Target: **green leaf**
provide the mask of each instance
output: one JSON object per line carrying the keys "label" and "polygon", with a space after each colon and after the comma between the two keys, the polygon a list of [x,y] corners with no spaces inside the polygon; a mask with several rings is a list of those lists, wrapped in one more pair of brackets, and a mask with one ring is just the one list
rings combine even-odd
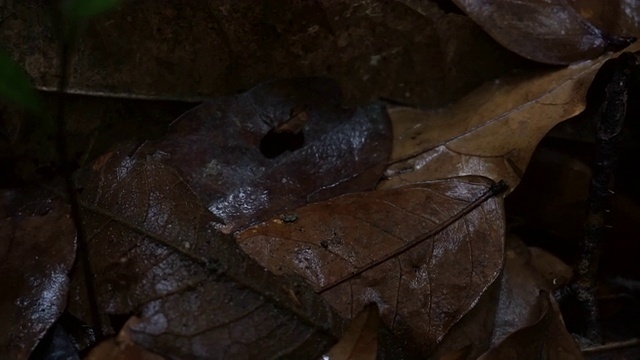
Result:
{"label": "green leaf", "polygon": [[39,114],[42,108],[37,92],[33,87],[29,78],[20,65],[13,61],[9,54],[0,49],[0,98],[16,104],[23,107],[32,112]]}
{"label": "green leaf", "polygon": [[108,11],[117,6],[122,0],[69,0],[64,3],[63,10],[72,18],[79,19],[92,17]]}

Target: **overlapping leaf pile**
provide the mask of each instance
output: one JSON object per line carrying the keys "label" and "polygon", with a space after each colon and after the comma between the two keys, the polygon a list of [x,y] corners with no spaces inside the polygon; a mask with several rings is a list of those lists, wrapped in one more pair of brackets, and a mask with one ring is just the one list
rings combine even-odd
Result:
{"label": "overlapping leaf pile", "polygon": [[[141,144],[120,144],[77,173],[81,223],[80,230],[88,245],[80,254],[91,265],[91,274],[84,274],[76,256],[74,229],[64,195],[51,184],[38,191],[3,190],[0,254],[4,294],[0,300],[0,316],[6,320],[0,330],[1,357],[26,359],[63,312],[107,334],[118,336],[102,342],[87,358],[316,358],[322,355],[331,359],[382,358],[581,359],[581,352],[565,328],[559,310],[548,294],[572,276],[563,263],[539,249],[530,249],[516,239],[507,240],[502,195],[497,194],[495,183],[505,179],[512,190],[519,182],[537,143],[554,125],[584,110],[588,88],[602,63],[620,54],[605,54],[607,49],[626,46],[628,40],[607,35],[562,1],[552,2],[556,18],[546,27],[537,21],[544,17],[514,0],[497,7],[482,7],[487,1],[454,1],[458,6],[503,46],[529,59],[558,65],[588,60],[568,67],[505,76],[436,111],[401,107],[387,109],[381,104],[345,108],[339,85],[323,77],[270,81],[237,96],[220,97],[197,106],[174,121],[166,137]],[[508,32],[501,30],[524,14],[528,17]],[[412,1],[402,1],[424,13],[424,6]]]}

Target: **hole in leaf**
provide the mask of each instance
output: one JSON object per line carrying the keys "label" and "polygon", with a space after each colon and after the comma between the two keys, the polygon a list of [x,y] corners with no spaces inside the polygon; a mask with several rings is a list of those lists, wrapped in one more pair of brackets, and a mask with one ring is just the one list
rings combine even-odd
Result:
{"label": "hole in leaf", "polygon": [[280,155],[286,151],[294,151],[300,148],[304,145],[304,133],[301,131],[295,133],[290,131],[280,131],[277,129],[271,129],[262,139],[260,145],[260,153],[267,158],[274,158]]}

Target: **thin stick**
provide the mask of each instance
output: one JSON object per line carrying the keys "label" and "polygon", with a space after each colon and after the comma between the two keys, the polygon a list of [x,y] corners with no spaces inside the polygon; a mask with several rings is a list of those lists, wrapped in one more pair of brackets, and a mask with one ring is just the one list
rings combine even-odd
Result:
{"label": "thin stick", "polygon": [[633,338],[628,340],[606,343],[601,345],[588,347],[581,349],[582,353],[592,353],[605,351],[612,350],[629,347],[638,346],[640,345],[640,338]]}
{"label": "thin stick", "polygon": [[598,122],[595,163],[589,189],[588,206],[588,213],[584,226],[584,236],[581,246],[581,256],[577,269],[577,279],[570,287],[581,304],[586,317],[586,325],[585,336],[594,343],[602,343],[602,331],[599,318],[599,311],[597,299],[595,295],[596,278],[601,250],[601,245],[605,223],[605,218],[611,197],[613,193],[610,189],[613,185],[614,179],[614,172],[618,156],[618,146],[626,110],[627,90],[629,79],[629,73],[638,63],[637,57],[630,53],[625,53],[616,59],[612,76],[605,89],[605,100],[602,105],[601,116]]}

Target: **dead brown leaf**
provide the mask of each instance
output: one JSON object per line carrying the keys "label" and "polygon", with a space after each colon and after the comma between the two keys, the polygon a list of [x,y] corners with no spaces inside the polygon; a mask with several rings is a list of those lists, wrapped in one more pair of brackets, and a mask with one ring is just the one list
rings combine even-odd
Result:
{"label": "dead brown leaf", "polygon": [[541,315],[532,323],[511,333],[493,348],[481,356],[478,360],[499,360],[506,359],[539,360],[579,360],[584,358],[580,349],[566,329],[556,302],[546,294],[541,294],[539,298],[539,304],[541,308]]}
{"label": "dead brown leaf", "polygon": [[540,62],[552,64],[570,64],[575,62],[597,58],[603,54],[611,45],[611,39],[599,29],[590,23],[566,1],[561,0],[520,1],[516,0],[452,0],[456,4],[497,41],[507,48],[529,59]]}
{"label": "dead brown leaf", "polygon": [[[502,340],[523,328],[530,326],[539,320],[545,310],[540,297],[541,292],[549,293],[565,283],[571,278],[571,269],[559,259],[543,250],[535,248],[527,248],[523,242],[512,236],[508,236],[506,245],[505,258],[505,265],[500,284],[496,284],[495,299],[489,303],[486,299],[481,299],[476,306],[459,321],[445,336],[432,355],[441,357],[452,356],[459,354],[456,350],[469,347],[465,355],[460,355],[462,359],[475,359],[489,350],[491,344],[495,347]],[[492,295],[492,290],[487,290],[482,296]],[[544,325],[535,325],[540,327],[539,331],[544,334]],[[482,316],[489,315],[490,319]]]}
{"label": "dead brown leaf", "polygon": [[507,239],[505,253],[505,265],[498,306],[492,337],[492,344],[495,345],[514,332],[539,320],[546,310],[540,297],[541,292],[549,293],[550,289],[544,279],[531,264],[531,253],[525,244],[519,239],[510,235]]}
{"label": "dead brown leaf", "polygon": [[489,349],[499,297],[500,281],[496,281],[487,288],[479,298],[477,302],[472,309],[468,312],[454,325],[450,329],[430,354],[430,356],[436,359],[457,354],[462,356],[460,349],[469,349],[463,352],[466,354],[465,359],[475,359]]}
{"label": "dead brown leaf", "polygon": [[[620,54],[612,54],[593,61],[586,62],[558,70],[535,75],[507,78],[485,85],[450,107],[435,111],[425,111],[412,108],[397,108],[389,110],[395,136],[390,165],[385,174],[385,178],[377,188],[389,188],[428,180],[467,175],[483,175],[496,181],[505,180],[512,190],[517,186],[537,144],[548,131],[558,123],[585,110],[586,93],[597,71],[605,61]],[[628,51],[640,50],[640,45],[633,45]]]}
{"label": "dead brown leaf", "polygon": [[1,190],[0,195],[0,273],[0,287],[2,293],[0,303],[0,358],[13,359],[28,359],[31,352],[50,327],[65,309],[69,284],[68,273],[72,267],[75,257],[75,229],[67,208],[60,199],[32,196],[39,193],[30,188],[22,191],[14,190]]}
{"label": "dead brown leaf", "polygon": [[338,343],[333,346],[325,356],[323,356],[323,360],[373,360],[377,359],[377,337],[380,325],[379,326],[380,319],[379,310],[375,304],[370,304],[361,310],[352,320],[349,326]]}
{"label": "dead brown leaf", "polygon": [[273,81],[260,85],[241,95],[211,100],[184,114],[172,124],[170,133],[161,140],[145,143],[135,154],[136,159],[152,156],[176,169],[206,207],[225,222],[225,232],[231,232],[268,219],[275,213],[349,192],[368,190],[374,187],[382,173],[390,152],[391,140],[389,121],[384,108],[377,104],[352,109],[342,108],[340,87],[331,80],[323,78],[301,78]]}
{"label": "dead brown leaf", "polygon": [[[581,351],[565,327],[560,313],[555,302],[549,294],[557,286],[548,280],[547,268],[542,272],[532,264],[541,261],[532,259],[532,254],[523,242],[517,238],[509,235],[505,255],[505,267],[502,280],[500,299],[494,325],[492,344],[492,348],[479,359],[582,359]],[[547,256],[548,263],[557,263],[551,268],[560,268],[561,261],[557,260],[553,261]],[[541,254],[536,251],[538,259]]]}
{"label": "dead brown leaf", "polygon": [[[491,183],[485,178],[470,177],[429,182],[401,188],[351,194],[296,209],[294,221],[272,220],[240,233],[237,240],[244,250],[267,268],[277,273],[291,273],[303,275],[316,289],[324,288],[372,262],[385,257],[404,245],[423,236],[452,217],[487,191]],[[493,198],[485,202],[478,208],[409,251],[377,266],[346,282],[322,294],[344,317],[351,318],[368,303],[375,302],[381,310],[382,319],[399,337],[408,339],[425,351],[432,348],[460,318],[472,308],[483,293],[498,277],[502,267],[504,222],[501,200]]]}
{"label": "dead brown leaf", "polygon": [[[216,231],[216,219],[207,209],[198,204],[197,199],[174,170],[152,158],[138,159],[128,157],[131,148],[124,148],[117,152],[108,154],[95,163],[90,180],[82,195],[83,212],[88,239],[88,254],[93,266],[100,310],[108,314],[140,313],[140,321],[130,327],[132,340],[152,351],[174,358],[210,357],[214,354],[223,358],[269,358],[283,356],[310,358],[321,355],[341,335],[343,322],[322,299],[298,282],[275,277],[244,255],[232,239]],[[86,301],[83,297],[82,283],[75,273],[69,309],[76,315],[86,320]]]}

